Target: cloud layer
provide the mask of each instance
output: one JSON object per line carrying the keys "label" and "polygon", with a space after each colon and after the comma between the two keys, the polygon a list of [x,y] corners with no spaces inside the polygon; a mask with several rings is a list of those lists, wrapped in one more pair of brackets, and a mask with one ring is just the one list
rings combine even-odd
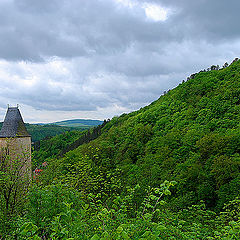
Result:
{"label": "cloud layer", "polygon": [[163,91],[175,86],[190,74],[214,64],[222,64],[240,55],[240,33],[238,29],[240,1],[235,0],[223,1],[211,0],[200,0],[196,2],[189,0],[134,0],[70,0],[1,0],[0,5],[0,78],[1,83],[0,112],[2,116],[7,103],[14,104],[18,103],[24,107],[28,116],[27,120],[39,122],[62,118],[82,117],[107,118],[125,111],[131,111],[145,105],[158,98]]}

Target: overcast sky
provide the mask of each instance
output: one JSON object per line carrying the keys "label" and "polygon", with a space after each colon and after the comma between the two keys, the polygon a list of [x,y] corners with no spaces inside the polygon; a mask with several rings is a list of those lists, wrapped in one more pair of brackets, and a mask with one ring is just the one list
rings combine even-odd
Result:
{"label": "overcast sky", "polygon": [[240,57],[240,37],[239,18],[240,0],[98,0],[0,0],[0,117],[3,121],[8,103],[13,106],[19,103],[25,122],[50,122],[67,119],[78,118],[104,119],[140,108],[159,98],[163,92],[176,86],[191,74],[214,64],[222,65],[226,62],[230,62],[236,57]]}

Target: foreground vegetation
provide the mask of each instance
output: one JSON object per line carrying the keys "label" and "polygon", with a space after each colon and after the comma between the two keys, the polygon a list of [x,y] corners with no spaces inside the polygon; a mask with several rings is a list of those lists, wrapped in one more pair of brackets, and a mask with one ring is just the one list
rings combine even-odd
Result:
{"label": "foreground vegetation", "polygon": [[[207,210],[204,202],[175,212],[170,210],[164,196],[170,194],[169,188],[176,183],[166,181],[158,187],[160,188],[148,188],[144,198],[140,205],[136,204],[138,196],[139,185],[133,188],[127,188],[124,195],[115,193],[116,189],[111,189],[112,193],[111,197],[107,199],[97,193],[84,195],[66,185],[55,184],[44,187],[34,185],[28,197],[27,211],[22,218],[14,219],[8,222],[7,232],[2,228],[2,234],[8,239],[89,239],[93,240],[102,239],[191,239],[239,239],[240,235],[239,208],[240,200],[231,201],[224,209],[221,213],[217,214],[213,211]],[[13,230],[9,236],[9,229]]]}
{"label": "foreground vegetation", "polygon": [[34,164],[38,165],[47,160],[47,167],[43,167],[42,173],[36,177],[28,194],[21,196],[22,201],[16,204],[17,196],[11,195],[12,210],[6,209],[6,187],[15,184],[1,169],[0,185],[1,193],[0,237],[7,239],[170,239],[240,239],[240,138],[240,61],[236,61],[228,67],[221,69],[217,67],[191,76],[189,80],[170,91],[148,106],[137,111],[114,118],[97,129],[82,133],[70,132],[42,142],[34,153]]}

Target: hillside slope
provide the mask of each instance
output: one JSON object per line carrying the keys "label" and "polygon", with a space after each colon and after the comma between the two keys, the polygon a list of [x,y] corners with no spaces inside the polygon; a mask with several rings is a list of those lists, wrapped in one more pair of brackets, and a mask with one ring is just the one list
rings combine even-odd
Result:
{"label": "hillside slope", "polygon": [[[27,205],[21,208],[22,216],[21,221],[26,220],[19,230],[21,235],[34,237],[45,239],[55,238],[62,239],[156,239],[240,239],[240,197],[239,193],[240,181],[240,108],[240,62],[235,61],[230,67],[218,70],[214,66],[211,71],[201,72],[190,77],[188,81],[175,88],[148,106],[135,112],[117,117],[85,132],[69,132],[41,142],[37,151],[34,152],[33,162],[38,168],[34,174],[33,186],[25,197]],[[4,210],[5,204],[1,204],[0,225],[5,225]],[[12,228],[12,233],[19,222],[15,220]],[[6,186],[7,179],[3,179],[2,186]],[[4,203],[4,194],[1,198]]]}
{"label": "hillside slope", "polygon": [[203,199],[210,208],[221,209],[224,203],[235,198],[239,194],[240,180],[240,95],[240,61],[236,61],[228,67],[220,70],[204,71],[197,74],[191,79],[175,88],[148,106],[132,113],[113,118],[103,129],[102,135],[95,140],[68,153],[63,160],[59,174],[70,170],[64,166],[69,163],[80,162],[87,156],[88,162],[93,162],[94,167],[106,169],[113,171],[117,169],[121,172],[120,176],[125,185],[135,186],[137,183],[144,187],[149,186],[157,186],[165,180],[174,180],[178,183],[171,199],[172,206],[177,208],[195,203]]}
{"label": "hillside slope", "polygon": [[71,127],[77,127],[86,128],[86,129],[93,126],[97,126],[102,124],[104,122],[99,120],[83,119],[74,119],[72,120],[68,120],[56,122],[52,123],[60,126]]}

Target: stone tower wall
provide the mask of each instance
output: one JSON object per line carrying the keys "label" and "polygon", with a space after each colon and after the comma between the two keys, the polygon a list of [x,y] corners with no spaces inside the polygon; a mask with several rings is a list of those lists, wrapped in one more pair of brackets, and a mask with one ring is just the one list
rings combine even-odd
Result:
{"label": "stone tower wall", "polygon": [[12,138],[0,138],[0,161],[7,157],[7,160],[8,158],[11,166],[11,162],[14,162],[20,166],[21,170],[21,174],[25,176],[29,176],[30,179],[31,177],[31,137],[16,137]]}

